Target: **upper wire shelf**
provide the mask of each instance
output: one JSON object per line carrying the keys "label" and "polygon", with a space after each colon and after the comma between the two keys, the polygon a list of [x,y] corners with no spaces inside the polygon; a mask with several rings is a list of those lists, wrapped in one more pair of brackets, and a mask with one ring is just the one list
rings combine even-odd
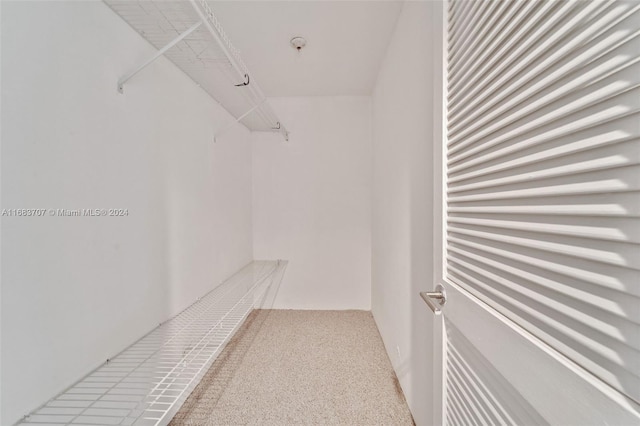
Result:
{"label": "upper wire shelf", "polygon": [[[243,61],[239,52],[232,43],[206,0],[183,0],[177,1],[155,0],[103,0],[109,7],[158,50],[156,54],[121,78],[118,82],[118,89],[122,92],[127,81],[158,57],[164,55],[208,93],[214,99],[222,105],[235,119],[254,131],[279,131],[288,141],[288,133],[267,101],[264,94]],[[218,136],[233,126],[234,122],[217,131]]]}

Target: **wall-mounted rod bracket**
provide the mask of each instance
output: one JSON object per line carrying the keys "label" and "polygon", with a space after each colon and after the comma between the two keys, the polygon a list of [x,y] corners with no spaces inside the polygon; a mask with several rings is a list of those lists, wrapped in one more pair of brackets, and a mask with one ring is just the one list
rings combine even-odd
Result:
{"label": "wall-mounted rod bracket", "polygon": [[245,74],[244,76],[246,80],[245,82],[239,84],[235,84],[236,87],[240,87],[249,85],[250,83],[250,78],[248,74]]}
{"label": "wall-mounted rod bracket", "polygon": [[158,50],[155,54],[140,65],[136,69],[122,77],[118,81],[117,89],[119,93],[123,93],[123,87],[126,82],[151,63],[161,56],[167,51],[192,33],[203,24],[202,20],[198,21],[198,22],[182,33],[162,48]]}
{"label": "wall-mounted rod bracket", "polygon": [[272,131],[276,131],[281,133],[285,140],[285,141],[289,141],[289,133],[284,126],[283,127],[279,121],[276,124],[276,126],[271,128]]}
{"label": "wall-mounted rod bracket", "polygon": [[266,98],[264,98],[249,110],[237,118],[231,123],[223,128],[214,135],[214,142],[216,142],[217,138],[228,131],[230,129],[236,125],[236,124],[249,115],[257,109],[265,102]]}

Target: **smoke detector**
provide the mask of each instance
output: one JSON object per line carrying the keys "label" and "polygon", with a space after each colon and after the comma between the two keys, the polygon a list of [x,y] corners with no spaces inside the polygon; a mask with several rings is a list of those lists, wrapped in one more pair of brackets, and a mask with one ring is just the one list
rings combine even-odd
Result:
{"label": "smoke detector", "polygon": [[290,41],[291,46],[298,51],[302,50],[306,45],[306,41],[307,40],[302,37],[297,36],[297,37],[292,38]]}

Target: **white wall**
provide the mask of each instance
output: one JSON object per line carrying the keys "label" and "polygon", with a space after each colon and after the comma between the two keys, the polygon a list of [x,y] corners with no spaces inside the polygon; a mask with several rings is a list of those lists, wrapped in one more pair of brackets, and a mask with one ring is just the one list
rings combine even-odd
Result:
{"label": "white wall", "polygon": [[227,113],[189,79],[163,57],[126,84],[124,96],[116,92],[116,81],[123,73],[156,51],[101,2],[2,2],[2,208],[128,208],[128,217],[2,217],[2,423],[9,425],[191,302],[252,259],[251,212],[251,154],[250,133],[240,125],[215,145],[211,143],[214,131],[231,119]]}
{"label": "white wall", "polygon": [[256,259],[282,258],[290,261],[273,307],[288,309],[370,309],[371,153],[371,103],[369,97],[299,97],[271,99],[271,103],[291,133],[290,141],[286,142],[277,134],[253,134],[253,198],[254,254]]}
{"label": "white wall", "polygon": [[379,73],[373,96],[373,193],[372,244],[372,311],[417,425],[431,424],[435,408],[433,402],[433,354],[437,347],[434,343],[434,317],[417,293],[434,288],[434,243],[433,158],[435,144],[440,143],[437,113],[443,100],[440,93],[442,45],[441,29],[442,5],[438,2],[405,2],[395,31]]}

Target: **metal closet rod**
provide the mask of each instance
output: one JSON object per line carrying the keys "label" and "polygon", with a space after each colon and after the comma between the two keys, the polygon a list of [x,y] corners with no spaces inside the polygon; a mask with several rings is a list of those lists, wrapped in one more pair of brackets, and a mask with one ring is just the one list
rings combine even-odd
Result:
{"label": "metal closet rod", "polygon": [[[219,131],[215,133],[214,138],[214,142],[216,142],[218,137],[219,137],[226,133],[245,117],[249,115],[256,110],[265,102],[266,102],[266,98],[264,98],[260,101],[248,111],[234,120],[233,122],[223,128]],[[287,130],[283,127],[279,121],[277,121],[275,126],[271,128],[272,131],[276,131],[282,134],[282,135],[287,142],[289,139],[289,134]]]}
{"label": "metal closet rod", "polygon": [[[239,122],[259,108],[262,104],[266,102],[266,97],[259,86],[254,82],[250,84],[249,72],[244,65],[240,66],[236,60],[235,55],[230,50],[218,31],[213,27],[210,19],[215,15],[213,13],[205,0],[200,0],[201,9],[196,0],[189,0],[192,6],[212,36],[217,42],[233,67],[242,78],[247,80],[244,84],[235,85],[247,88],[251,91],[254,97],[260,100],[256,105],[236,119],[235,122],[215,134],[214,139],[227,131],[232,126]],[[289,139],[288,132],[284,126],[278,121],[272,130],[280,132],[287,142]]]}
{"label": "metal closet rod", "polygon": [[[251,83],[248,71],[244,65],[240,66],[233,52],[231,52],[226,42],[222,38],[220,34],[212,25],[211,19],[213,19],[214,15],[205,0],[201,0],[201,4],[206,13],[204,13],[195,0],[190,0],[191,5],[198,15],[200,20],[173,40],[159,50],[151,57],[129,73],[120,78],[117,83],[117,88],[120,93],[123,93],[124,84],[146,67],[204,24],[204,25],[219,45],[232,66],[243,79],[243,83],[235,85],[239,87],[245,87],[249,89],[254,98],[261,100],[249,110],[236,119],[231,125],[224,128],[214,136],[214,142],[216,137],[227,131],[231,127],[256,110],[266,101],[266,97],[260,88],[255,82]],[[287,141],[289,140],[287,131],[278,120],[275,126],[271,130],[280,132]]]}
{"label": "metal closet rod", "polygon": [[[229,51],[228,47],[221,37],[219,33],[212,25],[210,18],[214,16],[206,1],[201,1],[202,8],[206,10],[207,14],[204,13],[195,0],[190,0],[191,5],[198,15],[201,21],[219,45],[227,57],[232,66],[238,73],[241,77],[246,78],[245,76],[249,74],[245,67],[240,67],[236,60],[235,56]],[[257,88],[258,93],[261,94],[260,88]],[[257,97],[261,100],[264,96]],[[255,90],[255,85],[251,88]]]}
{"label": "metal closet rod", "polygon": [[224,134],[233,127],[244,118],[260,107],[266,100],[267,99],[263,99],[259,102],[249,110],[248,111],[237,118],[231,123],[223,128],[214,135],[214,142],[216,142],[218,137]]}

